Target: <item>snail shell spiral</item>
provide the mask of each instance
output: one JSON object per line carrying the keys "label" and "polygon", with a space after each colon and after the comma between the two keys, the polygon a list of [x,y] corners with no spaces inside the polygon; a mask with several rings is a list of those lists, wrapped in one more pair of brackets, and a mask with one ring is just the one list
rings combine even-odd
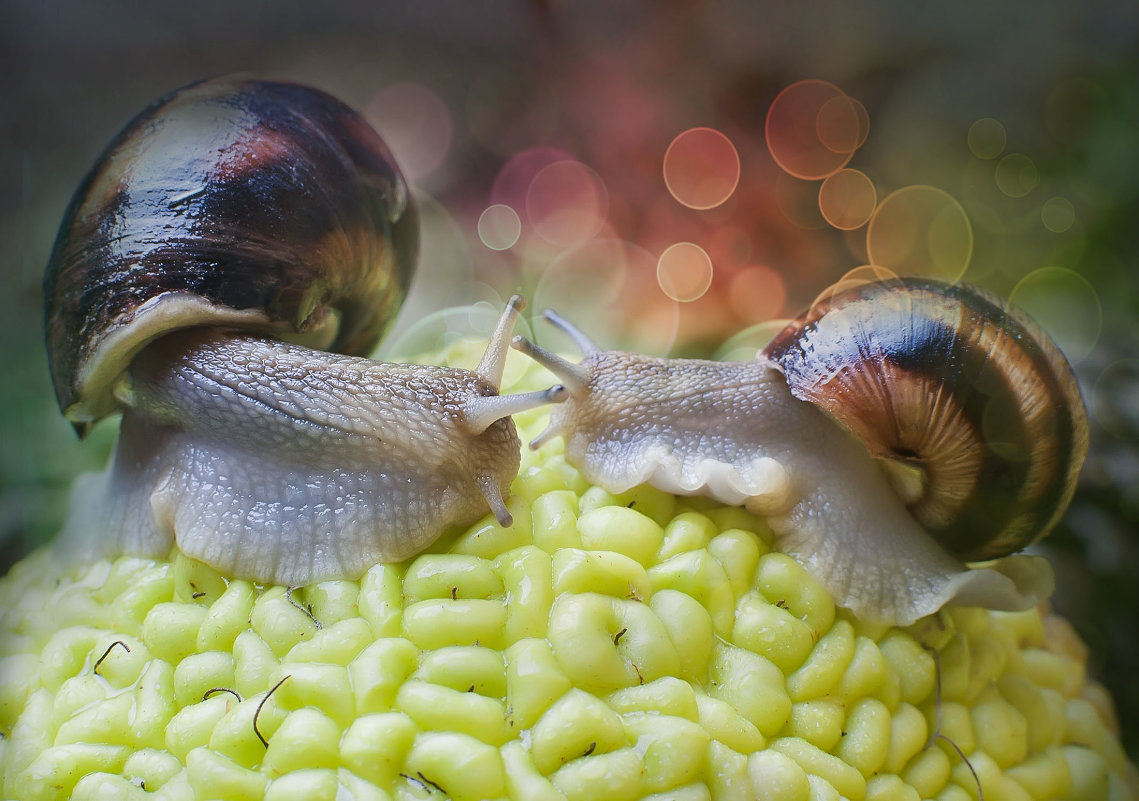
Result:
{"label": "snail shell spiral", "polygon": [[814,403],[855,434],[874,455],[884,459],[893,482],[916,518],[948,551],[964,561],[981,561],[1008,555],[1036,541],[1052,528],[1070,501],[1089,444],[1086,412],[1073,371],[1053,341],[1026,315],[985,290],[924,279],[902,278],[857,286],[818,304],[780,333],[764,351],[785,375],[793,396]]}
{"label": "snail shell spiral", "polygon": [[349,354],[369,353],[394,317],[410,284],[418,243],[418,221],[408,188],[388,148],[359,114],[325,92],[296,84],[227,77],[191,84],[159,100],[135,117],[111,142],[77,190],[66,212],[44,278],[45,320],[50,365],[59,405],[80,431],[115,409],[113,386],[137,353],[154,339],[175,329],[207,325],[239,328]]}

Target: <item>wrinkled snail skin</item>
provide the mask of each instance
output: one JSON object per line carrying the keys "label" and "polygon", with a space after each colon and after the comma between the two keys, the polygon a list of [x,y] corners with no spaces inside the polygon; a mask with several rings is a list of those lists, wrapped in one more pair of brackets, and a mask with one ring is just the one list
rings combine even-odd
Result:
{"label": "wrinkled snail skin", "polygon": [[427,547],[450,526],[468,524],[491,511],[503,526],[512,522],[504,501],[521,459],[512,414],[560,399],[561,389],[510,396],[497,394],[521,298],[510,299],[477,370],[383,363],[364,358],[395,315],[413,271],[419,231],[407,187],[385,146],[357,114],[326,94],[296,85],[228,78],[192,85],[156,103],[122,131],[81,186],[66,215],[44,280],[49,359],[61,408],[80,432],[111,411],[122,410],[121,434],[109,469],[78,481],[58,551],[71,559],[125,554],[164,558],[173,546],[233,577],[295,586],[332,578],[356,578],[376,562],[401,560]]}
{"label": "wrinkled snail skin", "polygon": [[72,542],[95,543],[103,530],[120,532],[109,551],[163,557],[176,541],[180,550],[231,576],[295,586],[332,578],[356,578],[377,562],[400,561],[428,547],[447,527],[474,522],[490,509],[504,526],[512,522],[504,500],[520,463],[520,443],[510,414],[556,400],[559,390],[507,396],[497,395],[505,346],[521,303],[516,298],[504,314],[490,351],[493,359],[476,371],[432,366],[382,363],[210,328],[156,341],[136,358],[120,391],[124,406],[120,441],[111,468],[80,491],[66,537]]}
{"label": "wrinkled snail skin", "polygon": [[[707,495],[726,504],[742,504],[765,517],[784,548],[826,585],[838,602],[868,620],[905,625],[952,602],[1007,610],[1031,607],[1053,591],[1051,566],[1040,556],[1008,555],[1041,537],[1067,505],[1086,447],[1086,417],[1072,373],[1054,345],[1020,314],[1009,311],[991,296],[966,288],[906,280],[871,285],[834,298],[790,325],[755,361],[726,363],[651,357],[601,349],[556,314],[546,316],[569,333],[585,354],[579,364],[570,363],[518,337],[513,344],[549,368],[566,386],[571,397],[551,412],[551,425],[531,446],[562,435],[567,457],[587,478],[616,493],[644,481],[669,492]],[[982,553],[994,563],[969,566],[978,545],[970,529],[988,514],[996,524],[984,531],[998,546]],[[1020,450],[987,440],[994,430],[1003,433],[1009,414]],[[982,428],[987,437],[961,438],[977,420],[998,428]],[[882,444],[882,429],[902,431],[893,444]],[[967,518],[954,531],[952,513]],[[991,399],[1010,390],[1016,398]],[[938,462],[938,447],[951,454]],[[929,483],[958,482],[947,489]]]}

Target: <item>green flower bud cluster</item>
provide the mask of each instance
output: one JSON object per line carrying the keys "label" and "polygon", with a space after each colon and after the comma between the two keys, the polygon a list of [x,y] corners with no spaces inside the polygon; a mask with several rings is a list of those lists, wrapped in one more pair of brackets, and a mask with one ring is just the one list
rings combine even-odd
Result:
{"label": "green flower bud cluster", "polygon": [[[376,565],[357,581],[331,581],[292,590],[229,579],[179,553],[159,561],[125,557],[64,570],[49,551],[31,556],[0,581],[0,797],[18,799],[290,799],[378,801],[514,799],[564,801],[599,799],[814,801],[942,801],[1136,798],[1137,779],[1112,730],[1109,701],[1086,677],[1084,657],[1061,622],[1037,610],[1013,614],[954,608],[904,630],[867,624],[838,608],[809,574],[779,549],[764,522],[742,510],[641,488],[616,496],[586,484],[553,444],[524,458],[509,501],[516,523],[504,530],[489,516],[403,564]],[[518,418],[524,435],[542,430],[546,415],[538,411]],[[542,384],[535,368],[518,383]]]}

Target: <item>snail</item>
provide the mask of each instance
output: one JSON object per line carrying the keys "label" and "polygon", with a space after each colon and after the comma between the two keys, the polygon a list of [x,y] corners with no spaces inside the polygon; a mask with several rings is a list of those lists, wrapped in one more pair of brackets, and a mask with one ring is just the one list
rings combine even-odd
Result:
{"label": "snail", "polygon": [[825,584],[839,603],[866,620],[906,625],[951,603],[1003,609],[1026,609],[1051,593],[1054,578],[1045,558],[1014,553],[1038,540],[1056,523],[1072,496],[1088,442],[1086,412],[1072,370],[1055,344],[1025,315],[984,290],[921,279],[901,278],[863,284],[830,297],[787,326],[754,360],[743,362],[664,359],[601,349],[583,333],[550,311],[545,316],[569,335],[584,355],[573,364],[517,336],[513,344],[551,370],[568,389],[570,399],[552,410],[550,426],[530,445],[537,448],[558,435],[565,439],[566,458],[594,482],[615,493],[644,482],[679,494],[700,494],[765,515],[781,546]]}
{"label": "snail", "polygon": [[121,432],[109,468],[77,482],[61,548],[73,556],[127,554],[163,558],[173,546],[232,577],[297,586],[331,578],[355,578],[378,561],[398,561],[429,546],[448,526],[473,522],[490,509],[504,527],[512,521],[504,500],[520,462],[520,444],[510,414],[559,399],[560,389],[503,397],[497,394],[521,298],[511,298],[477,370],[373,362],[365,357],[390,323],[409,286],[418,244],[417,216],[406,184],[385,144],[358,114],[324,92],[294,84],[227,77],[190,85],[156,102],[120,131],[76,192],[61,226],[44,280],[48,356],[60,408],[80,433],[114,410],[122,410]]}

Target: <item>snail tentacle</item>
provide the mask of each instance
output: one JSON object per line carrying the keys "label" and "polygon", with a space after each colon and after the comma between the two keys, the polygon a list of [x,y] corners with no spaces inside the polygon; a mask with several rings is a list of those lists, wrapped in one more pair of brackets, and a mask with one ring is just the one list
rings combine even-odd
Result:
{"label": "snail tentacle", "polygon": [[501,396],[476,396],[466,399],[463,403],[466,429],[473,435],[481,434],[492,424],[500,419],[547,405],[561,402],[567,398],[568,394],[564,386],[556,385],[547,389]]}
{"label": "snail tentacle", "polygon": [[546,320],[553,324],[569,336],[579,348],[584,357],[602,351],[600,347],[579,328],[563,318],[551,309],[547,309],[542,313]]}
{"label": "snail tentacle", "polygon": [[500,486],[493,475],[479,475],[474,477],[477,485],[498,524],[505,528],[513,525],[513,516],[507,508],[505,498]]}
{"label": "snail tentacle", "polygon": [[[589,356],[579,363],[572,363],[520,336],[515,336],[511,343],[513,348],[523,353],[551,372],[562,383],[552,390],[558,390],[556,399],[552,402],[561,403],[575,395],[581,396],[587,393],[592,374]],[[537,450],[549,441],[565,432],[556,417],[552,417],[546,428],[529,443],[531,450]]]}
{"label": "snail tentacle", "polygon": [[496,392],[500,389],[513,330],[521,310],[525,308],[525,301],[520,295],[516,294],[510,297],[491,337],[483,356],[475,370]]}
{"label": "snail tentacle", "polygon": [[[466,428],[473,435],[481,434],[493,423],[505,417],[564,400],[566,396],[563,386],[557,385],[544,390],[508,395],[474,395],[462,402]],[[519,295],[513,295],[507,302],[506,307],[497,324],[482,358],[474,372],[484,380],[496,393],[500,388],[515,325],[521,310],[525,308],[525,300]]]}
{"label": "snail tentacle", "polygon": [[587,359],[577,364],[568,361],[519,335],[514,337],[511,343],[513,347],[526,355],[550,371],[572,392],[579,393],[586,391],[591,375]]}

